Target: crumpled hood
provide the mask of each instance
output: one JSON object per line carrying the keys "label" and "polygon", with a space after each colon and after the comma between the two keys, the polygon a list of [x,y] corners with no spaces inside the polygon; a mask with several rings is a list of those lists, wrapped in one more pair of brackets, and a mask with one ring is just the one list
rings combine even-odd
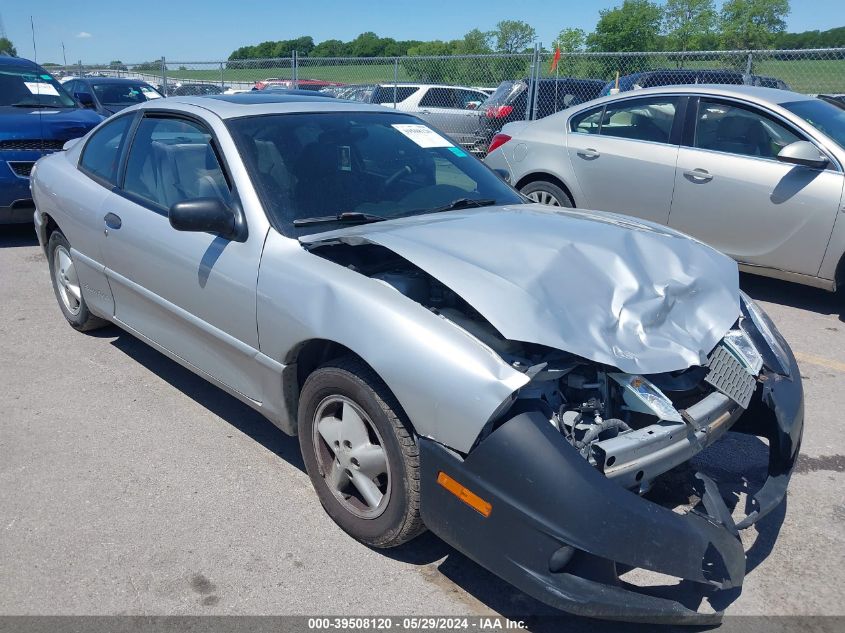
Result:
{"label": "crumpled hood", "polygon": [[709,353],[740,316],[737,266],[731,259],[695,240],[667,228],[616,214],[569,209],[563,210],[525,204],[419,216],[347,228],[299,238],[306,245],[330,242],[378,244],[395,252],[451,288],[479,312],[507,339],[550,346],[631,373],[655,373],[678,370],[705,363]]}

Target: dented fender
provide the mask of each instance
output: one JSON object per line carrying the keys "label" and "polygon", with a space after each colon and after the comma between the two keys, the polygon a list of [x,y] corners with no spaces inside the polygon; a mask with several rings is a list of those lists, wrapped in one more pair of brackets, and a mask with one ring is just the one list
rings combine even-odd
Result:
{"label": "dented fender", "polygon": [[[488,420],[514,392],[528,382],[528,377],[507,364],[490,348],[449,320],[433,313],[389,286],[308,252],[296,241],[270,230],[264,249],[258,275],[257,316],[261,352],[282,364],[291,363],[290,353],[308,340],[321,339],[338,343],[352,350],[374,369],[392,391],[420,435],[432,438],[459,451],[467,452]],[[295,428],[296,411],[288,410],[293,425],[281,425]]]}

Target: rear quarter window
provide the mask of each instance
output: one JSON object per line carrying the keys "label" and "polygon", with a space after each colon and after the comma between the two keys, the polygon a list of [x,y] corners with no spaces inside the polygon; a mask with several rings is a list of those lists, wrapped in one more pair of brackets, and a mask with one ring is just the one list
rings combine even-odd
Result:
{"label": "rear quarter window", "polygon": [[101,127],[93,134],[84,147],[78,167],[85,173],[94,178],[112,185],[116,184],[117,169],[126,136],[134,115],[119,116]]}

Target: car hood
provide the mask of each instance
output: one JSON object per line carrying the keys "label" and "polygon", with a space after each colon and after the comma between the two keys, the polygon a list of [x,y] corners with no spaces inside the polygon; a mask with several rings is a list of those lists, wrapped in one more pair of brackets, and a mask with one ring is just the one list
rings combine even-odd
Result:
{"label": "car hood", "polygon": [[629,372],[646,374],[673,371],[705,363],[710,352],[735,322],[740,313],[737,265],[732,260],[694,239],[661,226],[614,214],[570,209],[556,210],[539,205],[525,204],[419,216],[347,228],[299,238],[305,246],[339,242],[355,245],[372,242],[395,252],[452,289],[481,314],[507,339],[545,345]]}
{"label": "car hood", "polygon": [[91,110],[76,108],[46,108],[40,109],[36,108],[0,107],[0,139],[5,140],[41,138],[42,133],[45,140],[57,140],[64,141],[83,136],[100,122],[104,118]]}

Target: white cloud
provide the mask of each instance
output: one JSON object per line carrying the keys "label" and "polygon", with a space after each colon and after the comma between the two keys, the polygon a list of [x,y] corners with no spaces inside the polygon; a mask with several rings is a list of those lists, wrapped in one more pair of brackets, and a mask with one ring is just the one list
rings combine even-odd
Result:
{"label": "white cloud", "polygon": [[92,34],[88,32],[82,31],[75,36],[77,38],[91,38]]}

